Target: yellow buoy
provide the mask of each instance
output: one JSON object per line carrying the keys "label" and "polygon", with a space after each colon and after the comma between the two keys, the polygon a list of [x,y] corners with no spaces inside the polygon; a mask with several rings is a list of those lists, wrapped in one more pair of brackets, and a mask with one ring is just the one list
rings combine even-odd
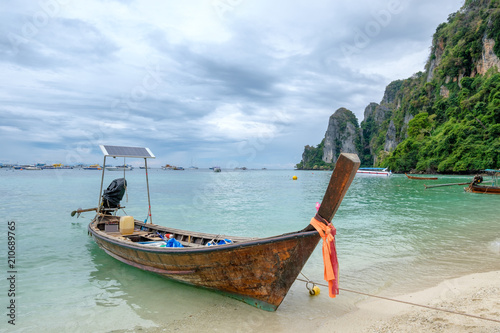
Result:
{"label": "yellow buoy", "polygon": [[297,180],[297,176],[294,175],[292,178],[293,180]]}
{"label": "yellow buoy", "polygon": [[317,286],[313,286],[313,287],[309,292],[311,296],[316,296],[320,294],[320,288]]}

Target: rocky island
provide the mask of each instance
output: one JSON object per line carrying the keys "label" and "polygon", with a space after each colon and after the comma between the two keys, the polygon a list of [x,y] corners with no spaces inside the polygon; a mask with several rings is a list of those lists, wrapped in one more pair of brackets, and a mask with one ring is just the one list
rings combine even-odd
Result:
{"label": "rocky island", "polygon": [[447,173],[470,173],[489,168],[499,168],[500,161],[500,3],[492,0],[467,0],[459,11],[450,15],[447,22],[439,25],[433,37],[431,52],[424,70],[407,79],[393,81],[387,87],[380,103],[371,103],[365,108],[363,121],[359,124],[353,112],[342,106],[330,118],[324,139],[316,146],[305,146],[301,162],[297,164],[296,169],[332,169],[340,152],[358,153],[363,166],[387,167],[396,172]]}

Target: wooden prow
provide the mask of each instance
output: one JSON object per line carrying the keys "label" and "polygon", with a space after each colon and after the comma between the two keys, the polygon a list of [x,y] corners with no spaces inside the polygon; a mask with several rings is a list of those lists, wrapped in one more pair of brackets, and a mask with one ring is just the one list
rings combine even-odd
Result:
{"label": "wooden prow", "polygon": [[[336,165],[320,207],[317,214],[324,219],[330,222],[337,211],[347,191],[353,180],[360,165],[360,160],[356,154],[341,153],[337,161]],[[310,224],[303,231],[316,230]]]}

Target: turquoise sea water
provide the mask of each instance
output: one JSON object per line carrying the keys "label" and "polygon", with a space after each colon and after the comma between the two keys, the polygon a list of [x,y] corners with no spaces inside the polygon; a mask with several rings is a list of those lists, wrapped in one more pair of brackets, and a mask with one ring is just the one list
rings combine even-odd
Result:
{"label": "turquoise sea water", "polygon": [[[87,234],[87,225],[94,214],[84,212],[80,218],[70,217],[70,212],[78,208],[91,208],[97,205],[102,172],[75,169],[31,171],[0,170],[0,215],[1,219],[0,246],[2,252],[1,306],[4,310],[0,324],[0,332],[114,332],[143,330],[192,331],[205,322],[207,332],[229,327],[234,331],[287,330],[292,320],[298,325],[338,316],[352,309],[360,297],[344,292],[336,299],[329,299],[325,287],[319,297],[310,297],[303,282],[296,282],[276,313],[268,313],[212,292],[179,284],[125,265],[106,255]],[[500,269],[500,195],[467,194],[460,185],[425,190],[423,184],[466,182],[471,176],[442,176],[436,181],[409,180],[402,174],[387,178],[356,176],[333,221],[337,229],[337,248],[340,265],[340,287],[388,296],[425,288],[447,278],[473,273]],[[331,174],[323,171],[257,170],[212,172],[208,170],[167,171],[154,169],[149,172],[153,223],[183,229],[242,236],[269,236],[302,229],[314,215],[316,202],[321,201]],[[128,215],[144,221],[147,214],[147,196],[144,170],[127,171],[128,191],[122,202]],[[15,297],[6,297],[9,288],[7,258],[8,221],[15,221]],[[323,270],[321,252],[318,246],[302,272],[311,279],[322,282]],[[15,326],[8,324],[8,306],[11,299],[16,300]],[[107,172],[103,187],[124,174],[120,172]]]}

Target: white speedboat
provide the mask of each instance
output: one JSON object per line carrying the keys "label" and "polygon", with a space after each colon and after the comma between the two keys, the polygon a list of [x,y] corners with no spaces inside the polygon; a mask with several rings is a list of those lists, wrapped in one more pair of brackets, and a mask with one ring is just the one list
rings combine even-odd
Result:
{"label": "white speedboat", "polygon": [[386,168],[359,168],[357,171],[357,175],[379,176],[383,176],[387,177],[392,175],[392,172]]}
{"label": "white speedboat", "polygon": [[119,166],[106,166],[106,170],[109,171],[129,171],[133,170],[133,167],[128,165],[123,165]]}

